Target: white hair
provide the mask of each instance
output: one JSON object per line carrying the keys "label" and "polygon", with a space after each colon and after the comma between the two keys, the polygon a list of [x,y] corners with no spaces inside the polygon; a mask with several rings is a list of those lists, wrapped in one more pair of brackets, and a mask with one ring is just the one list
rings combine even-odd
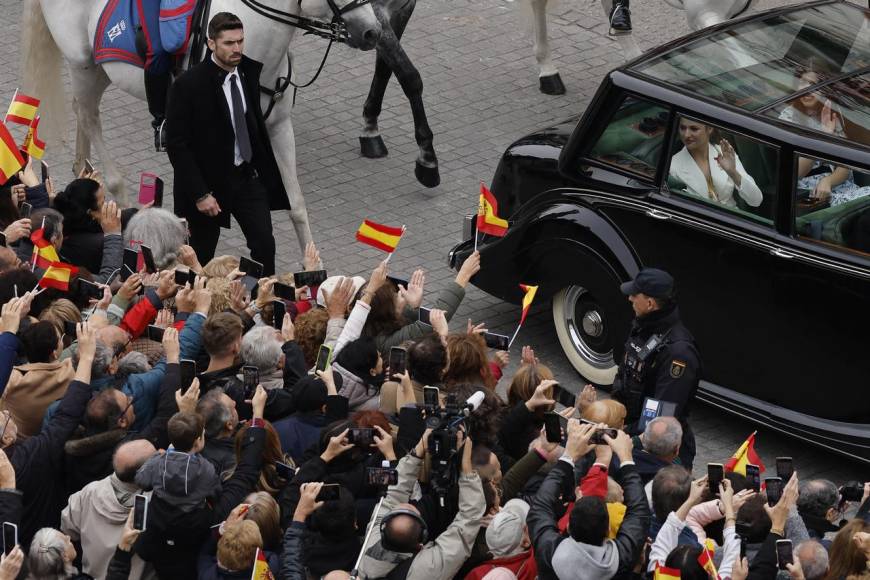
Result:
{"label": "white hair", "polygon": [[808,540],[799,544],[796,548],[794,553],[800,562],[805,575],[806,580],[820,580],[826,576],[829,568],[829,554],[823,545],[817,541],[813,540]]}
{"label": "white hair", "polygon": [[28,555],[27,562],[30,575],[27,577],[36,580],[62,580],[74,576],[77,572],[73,564],[63,559],[66,548],[66,542],[61,532],[53,528],[47,527],[37,531],[33,538]]}
{"label": "white hair", "polygon": [[268,326],[259,326],[252,329],[243,337],[241,355],[246,364],[256,366],[262,375],[269,373],[277,369],[282,353],[282,343],[276,336],[276,330]]}
{"label": "white hair", "polygon": [[180,248],[185,242],[186,232],[179,218],[169,211],[161,208],[148,208],[137,212],[129,221],[124,232],[125,247],[130,247],[131,241],[147,245],[152,251],[156,266],[160,269],[172,268],[176,263]]}
{"label": "white hair", "polygon": [[[673,417],[656,417],[646,425],[643,437],[643,446],[646,451],[658,457],[667,457],[674,454],[678,451],[683,435],[683,430],[678,420]],[[664,425],[664,430],[655,427],[659,425]]]}

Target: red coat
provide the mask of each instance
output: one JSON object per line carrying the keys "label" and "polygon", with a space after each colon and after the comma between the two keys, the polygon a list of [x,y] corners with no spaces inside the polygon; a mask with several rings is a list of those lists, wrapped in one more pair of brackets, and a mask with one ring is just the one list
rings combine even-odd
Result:
{"label": "red coat", "polygon": [[490,560],[474,568],[466,575],[465,580],[481,580],[488,573],[495,568],[507,568],[517,576],[518,580],[535,580],[537,576],[537,566],[534,557],[534,553],[531,549],[517,555],[505,558]]}

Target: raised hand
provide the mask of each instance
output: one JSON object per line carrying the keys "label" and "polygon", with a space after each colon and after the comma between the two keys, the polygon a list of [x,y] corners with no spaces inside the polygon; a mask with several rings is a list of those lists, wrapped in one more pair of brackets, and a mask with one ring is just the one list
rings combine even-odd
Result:
{"label": "raised hand", "polygon": [[102,229],[105,234],[110,234],[121,233],[121,211],[114,200],[104,202],[100,211],[99,222]]}
{"label": "raised hand", "polygon": [[471,319],[468,319],[467,324],[466,331],[468,335],[477,334],[483,334],[489,331],[488,330],[485,325],[485,323],[474,324]]}
{"label": "raised hand", "polygon": [[295,326],[289,313],[285,313],[282,323],[281,334],[282,339],[286,342],[291,341],[295,339]]}
{"label": "raised hand", "polygon": [[353,297],[353,279],[349,277],[343,277],[330,294],[326,289],[322,289],[325,306],[330,319],[344,318],[347,312],[347,309]]}
{"label": "raised hand", "polygon": [[166,357],[167,363],[179,363],[180,352],[179,333],[174,327],[169,327],[165,329],[162,340],[163,347]]}
{"label": "raised hand", "polygon": [[300,498],[294,513],[293,520],[299,522],[303,522],[315,511],[322,506],[324,502],[319,502],[315,500],[324,484],[323,482],[309,482],[301,484],[300,491]]}
{"label": "raised hand", "polygon": [[555,401],[551,399],[547,393],[551,391],[552,387],[558,384],[558,382],[554,380],[543,380],[536,388],[532,396],[525,404],[528,409],[533,412],[540,407],[555,405]]}
{"label": "raised hand", "polygon": [[416,269],[413,273],[406,289],[399,285],[399,297],[404,300],[405,304],[412,309],[416,309],[420,307],[422,303],[425,280],[425,275],[423,269]]}
{"label": "raised hand", "polygon": [[180,412],[191,413],[195,412],[200,393],[200,388],[199,379],[195,377],[186,392],[182,394],[181,389],[176,390],[175,395],[175,399]]}
{"label": "raised hand", "polygon": [[834,134],[837,130],[839,119],[839,114],[834,111],[830,100],[826,99],[822,108],[820,118],[822,130],[830,134]]}
{"label": "raised hand", "polygon": [[[138,273],[132,273],[122,284],[118,291],[118,295],[127,301],[131,301],[133,297],[137,295],[143,283],[141,274],[137,272]],[[123,269],[126,266],[122,266]]]}
{"label": "raised hand", "polygon": [[539,362],[532,347],[527,345],[522,347],[521,358],[522,364],[533,365]]}
{"label": "raised hand", "polygon": [[315,243],[312,241],[306,244],[303,260],[303,267],[305,271],[313,271],[321,269],[322,265],[320,255]]}
{"label": "raised hand", "polygon": [[736,154],[732,146],[725,138],[719,141],[720,154],[715,159],[722,170],[728,174],[737,185],[739,185],[739,179],[735,179],[734,176],[737,175]]}
{"label": "raised hand", "polygon": [[335,436],[330,438],[327,448],[321,455],[321,459],[325,462],[328,463],[343,453],[353,448],[353,444],[349,443],[347,439],[347,435],[350,429],[346,429]]}
{"label": "raised hand", "polygon": [[393,440],[392,435],[376,425],[372,428],[377,432],[374,436],[374,445],[378,449],[386,460],[393,461],[396,459],[396,455],[394,451]]}
{"label": "raised hand", "polygon": [[448,323],[446,319],[445,311],[440,309],[432,309],[430,312],[430,323],[435,333],[439,335],[442,339],[446,339],[449,332]]}
{"label": "raised hand", "polygon": [[4,233],[6,237],[7,245],[12,244],[21,239],[30,237],[32,224],[30,218],[24,218],[15,221],[5,228]]}
{"label": "raised hand", "polygon": [[479,251],[474,251],[463,263],[455,279],[456,283],[463,288],[466,287],[470,280],[481,268],[481,261]]}

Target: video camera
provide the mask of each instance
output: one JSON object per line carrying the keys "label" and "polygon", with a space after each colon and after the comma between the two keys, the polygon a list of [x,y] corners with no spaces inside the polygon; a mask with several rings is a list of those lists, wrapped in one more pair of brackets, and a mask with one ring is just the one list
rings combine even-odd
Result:
{"label": "video camera", "polygon": [[426,413],[426,427],[431,430],[428,441],[428,448],[432,473],[431,484],[437,495],[442,498],[446,496],[447,492],[458,480],[458,473],[454,459],[457,449],[457,437],[460,427],[468,415],[479,407],[484,399],[484,391],[477,391],[462,403],[458,402],[454,394],[448,394],[444,406],[431,401],[424,405]]}

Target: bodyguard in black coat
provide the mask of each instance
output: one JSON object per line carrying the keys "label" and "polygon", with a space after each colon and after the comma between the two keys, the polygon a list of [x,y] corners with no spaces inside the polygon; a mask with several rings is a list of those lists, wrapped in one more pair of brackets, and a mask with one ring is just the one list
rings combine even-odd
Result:
{"label": "bodyguard in black coat", "polygon": [[166,125],[168,154],[174,169],[174,208],[177,215],[187,218],[191,235],[191,243],[201,262],[205,263],[213,257],[221,227],[229,228],[231,213],[241,226],[253,259],[263,263],[265,276],[274,273],[275,242],[272,233],[270,210],[291,209],[271,146],[260,104],[260,75],[263,64],[242,55],[244,36],[241,20],[229,13],[219,13],[213,17],[208,27],[209,47],[213,52],[211,56],[179,77],[173,85],[169,96]]}

